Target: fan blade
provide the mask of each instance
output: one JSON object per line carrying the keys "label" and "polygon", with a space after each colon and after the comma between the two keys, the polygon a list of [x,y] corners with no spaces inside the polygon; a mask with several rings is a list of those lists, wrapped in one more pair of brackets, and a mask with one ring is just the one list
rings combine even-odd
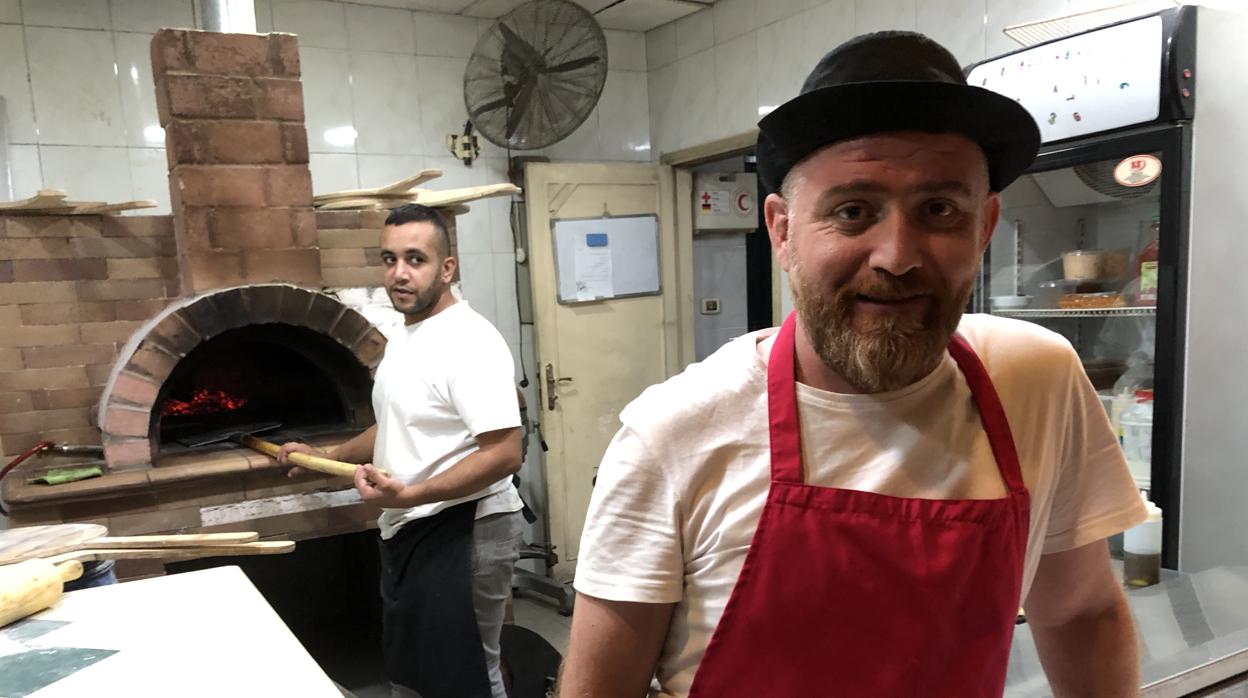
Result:
{"label": "fan blade", "polygon": [[517,97],[508,115],[506,126],[505,137],[509,140],[513,137],[522,119],[527,113],[535,88],[536,80],[530,79],[523,84]]}
{"label": "fan blade", "polygon": [[522,67],[518,72],[522,74],[529,72],[544,63],[540,54],[523,38],[504,23],[499,22],[499,27],[504,38],[504,61],[511,54],[522,63]]}
{"label": "fan blade", "polygon": [[600,61],[602,57],[596,56],[590,56],[577,59],[546,68],[542,72],[548,73],[567,72],[572,71],[587,66],[592,65]]}
{"label": "fan blade", "polygon": [[487,112],[495,110],[508,105],[511,100],[506,97],[480,106],[475,109],[469,114],[470,118],[475,118]]}

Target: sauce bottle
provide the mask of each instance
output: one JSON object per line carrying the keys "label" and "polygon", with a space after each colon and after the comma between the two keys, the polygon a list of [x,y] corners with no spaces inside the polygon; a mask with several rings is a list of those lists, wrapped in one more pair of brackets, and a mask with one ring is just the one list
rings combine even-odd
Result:
{"label": "sauce bottle", "polygon": [[1157,301],[1157,282],[1159,250],[1160,217],[1153,217],[1149,230],[1151,239],[1140,252],[1137,260],[1139,279],[1138,305],[1143,306],[1155,306]]}
{"label": "sauce bottle", "polygon": [[1124,535],[1124,583],[1129,587],[1143,587],[1158,583],[1160,579],[1160,565],[1162,541],[1162,511],[1145,497],[1144,502],[1148,511],[1148,517],[1146,521],[1126,531]]}

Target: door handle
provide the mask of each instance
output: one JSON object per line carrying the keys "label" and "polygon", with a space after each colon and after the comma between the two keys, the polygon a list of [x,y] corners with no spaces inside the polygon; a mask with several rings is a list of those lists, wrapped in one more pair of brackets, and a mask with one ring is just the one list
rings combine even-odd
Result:
{"label": "door handle", "polygon": [[556,394],[556,388],[559,383],[572,383],[573,377],[556,377],[552,364],[547,363],[544,368],[545,384],[548,410],[555,410],[558,398]]}

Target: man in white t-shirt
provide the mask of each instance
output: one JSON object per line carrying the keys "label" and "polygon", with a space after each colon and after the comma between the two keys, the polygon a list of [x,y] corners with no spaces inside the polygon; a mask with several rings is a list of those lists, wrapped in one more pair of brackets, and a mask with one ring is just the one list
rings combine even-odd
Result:
{"label": "man in white t-shirt", "polygon": [[743,336],[629,404],[600,466],[580,549],[575,585],[579,594],[561,685],[562,697],[708,696],[998,696],[1002,693],[1016,612],[1024,600],[1036,645],[1057,696],[1130,696],[1140,689],[1133,622],[1110,565],[1104,539],[1143,520],[1144,511],[1111,428],[1071,346],[1059,336],[1029,323],[962,313],[999,214],[998,193],[1030,165],[1039,145],[1038,128],[1025,110],[1011,100],[967,84],[953,56],[923,35],[884,32],[853,39],[822,58],[800,93],[761,121],[757,156],[760,177],[770,191],[763,210],[778,263],[790,274],[796,311],[780,328]]}
{"label": "man in white t-shirt", "polygon": [[[507,698],[499,666],[499,636],[522,535],[522,504],[511,479],[521,466],[520,416],[511,354],[501,334],[485,319],[451,294],[450,283],[456,267],[446,226],[435,209],[413,204],[394,208],[385,222],[380,241],[386,288],[396,310],[405,315],[405,328],[390,340],[375,377],[373,403],[377,424],[324,455],[333,459],[360,464],[354,482],[363,499],[384,507],[380,517],[383,613],[383,652],[394,695],[424,698]],[[292,442],[282,447],[279,461],[294,451],[313,452],[307,445]]]}

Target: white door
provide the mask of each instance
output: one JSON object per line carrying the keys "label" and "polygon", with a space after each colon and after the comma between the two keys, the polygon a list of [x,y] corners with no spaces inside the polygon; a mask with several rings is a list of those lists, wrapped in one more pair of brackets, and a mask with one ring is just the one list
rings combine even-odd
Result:
{"label": "white door", "polygon": [[[693,359],[691,241],[678,242],[675,223],[676,205],[671,168],[646,164],[530,164],[525,179],[540,395],[539,416],[549,450],[545,457],[551,537],[561,558],[555,574],[564,581],[572,577],[595,472],[605,449],[620,425],[618,416],[623,407],[647,387],[681,371]],[[657,215],[661,293],[581,303],[559,303],[552,228],[554,220],[629,216]]]}

